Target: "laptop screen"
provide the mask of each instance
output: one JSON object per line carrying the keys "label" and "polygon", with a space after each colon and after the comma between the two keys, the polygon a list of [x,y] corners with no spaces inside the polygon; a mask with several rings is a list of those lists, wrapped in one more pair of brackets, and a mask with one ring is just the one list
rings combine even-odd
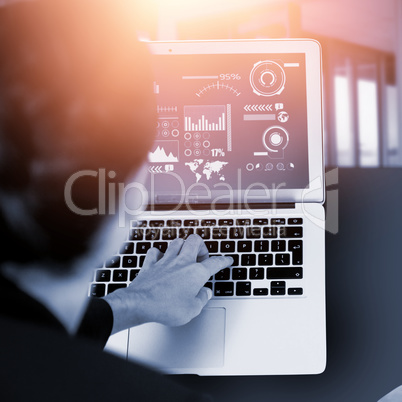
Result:
{"label": "laptop screen", "polygon": [[304,53],[249,53],[241,54],[226,53],[222,54],[153,54],[154,88],[157,104],[157,129],[155,141],[148,158],[150,176],[147,185],[152,203],[175,204],[179,202],[200,203],[211,202],[226,203],[241,200],[248,194],[248,201],[256,195],[255,201],[269,201],[268,192],[290,189],[306,189],[309,185],[309,161],[306,80],[306,57]]}

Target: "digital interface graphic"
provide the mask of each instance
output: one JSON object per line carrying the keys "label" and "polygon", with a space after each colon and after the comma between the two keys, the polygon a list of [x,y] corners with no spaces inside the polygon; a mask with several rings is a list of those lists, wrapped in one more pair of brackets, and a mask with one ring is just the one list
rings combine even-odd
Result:
{"label": "digital interface graphic", "polygon": [[[210,186],[226,183],[232,188],[246,188],[256,183],[262,183],[268,187],[281,184],[281,188],[298,189],[308,186],[307,110],[305,54],[247,54],[153,55],[155,77],[154,90],[157,102],[158,123],[156,140],[148,158],[150,172],[158,181],[158,188],[167,191],[176,188],[178,192],[200,183]],[[165,173],[176,173],[175,179]],[[181,182],[179,187],[178,176]]]}

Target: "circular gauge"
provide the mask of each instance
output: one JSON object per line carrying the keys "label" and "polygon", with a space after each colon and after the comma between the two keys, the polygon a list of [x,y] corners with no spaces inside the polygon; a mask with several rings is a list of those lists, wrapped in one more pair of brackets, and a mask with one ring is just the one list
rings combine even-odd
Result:
{"label": "circular gauge", "polygon": [[286,79],[285,73],[282,67],[278,63],[271,61],[261,61],[255,64],[250,74],[250,83],[254,93],[261,96],[271,96],[279,94],[283,91]]}
{"label": "circular gauge", "polygon": [[173,129],[172,132],[171,131],[173,137],[178,137],[179,135],[179,130],[177,129]]}
{"label": "circular gauge", "polygon": [[203,153],[205,156],[209,156],[210,154],[210,153],[209,149],[205,149],[204,148]]}
{"label": "circular gauge", "polygon": [[168,128],[169,126],[169,122],[167,121],[163,121],[162,124],[163,129],[164,128]]}
{"label": "circular gauge", "polygon": [[167,129],[163,130],[162,131],[162,136],[164,137],[168,137],[170,133],[169,134],[169,130],[165,130]]}
{"label": "circular gauge", "polygon": [[200,140],[201,138],[201,134],[199,132],[195,132],[197,133],[194,133],[194,139],[196,140]]}
{"label": "circular gauge", "polygon": [[187,132],[184,134],[184,137],[187,141],[190,140],[192,136],[191,137],[191,133]]}
{"label": "circular gauge", "polygon": [[200,148],[201,146],[201,142],[199,141],[195,141],[193,144],[194,147],[196,148]]}
{"label": "circular gauge", "polygon": [[187,156],[191,156],[192,152],[191,149],[185,149],[184,154]]}
{"label": "circular gauge", "polygon": [[279,153],[284,150],[287,146],[289,142],[289,136],[286,130],[278,126],[274,126],[269,128],[264,132],[262,141],[265,148],[269,151],[273,153]]}
{"label": "circular gauge", "polygon": [[194,155],[196,156],[200,156],[201,154],[201,150],[197,149],[194,150]]}
{"label": "circular gauge", "polygon": [[177,120],[173,120],[172,123],[172,127],[174,128],[178,128],[179,126],[179,122]]}
{"label": "circular gauge", "polygon": [[203,143],[203,147],[208,148],[210,147],[210,142],[207,140],[206,139]]}

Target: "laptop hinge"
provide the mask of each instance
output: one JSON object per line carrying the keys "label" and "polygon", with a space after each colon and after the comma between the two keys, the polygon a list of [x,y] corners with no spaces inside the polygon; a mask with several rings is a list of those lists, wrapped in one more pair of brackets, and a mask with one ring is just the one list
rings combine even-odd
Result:
{"label": "laptop hinge", "polygon": [[215,204],[186,204],[184,203],[179,205],[165,204],[156,204],[148,205],[146,209],[148,211],[163,211],[174,210],[178,211],[195,210],[237,210],[270,209],[295,209],[295,203],[251,203]]}

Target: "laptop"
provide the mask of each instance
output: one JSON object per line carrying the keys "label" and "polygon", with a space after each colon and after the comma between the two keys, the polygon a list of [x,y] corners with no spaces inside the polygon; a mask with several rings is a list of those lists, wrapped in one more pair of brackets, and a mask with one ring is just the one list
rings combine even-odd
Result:
{"label": "laptop", "polygon": [[[142,325],[112,336],[107,345],[107,350],[169,374],[230,375],[266,375],[315,374],[323,372],[326,365],[324,199],[321,80],[321,50],[316,40],[281,40],[234,40],[149,42],[155,78],[153,88],[157,103],[156,140],[148,156],[148,177],[146,187],[148,206],[140,218],[132,222],[125,247],[99,270],[91,286],[93,295],[100,295],[95,287],[103,285],[102,292],[112,292],[116,287],[127,286],[140,271],[147,249],[156,246],[163,252],[172,238],[197,233],[204,239],[211,255],[232,255],[235,263],[211,278],[206,285],[212,289],[213,296],[199,316],[186,325],[173,328],[154,323]],[[108,271],[109,283],[98,273]],[[116,276],[126,272],[120,280]]]}

